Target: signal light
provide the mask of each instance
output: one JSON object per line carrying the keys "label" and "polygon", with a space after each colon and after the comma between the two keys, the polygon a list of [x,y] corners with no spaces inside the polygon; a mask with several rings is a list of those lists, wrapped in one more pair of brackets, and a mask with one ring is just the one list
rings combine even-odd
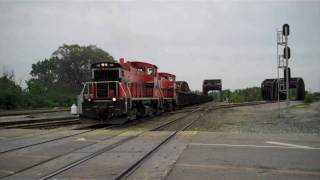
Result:
{"label": "signal light", "polygon": [[288,36],[290,33],[289,29],[289,25],[288,24],[284,24],[282,28],[282,33],[284,36]]}
{"label": "signal light", "polygon": [[[291,70],[288,66],[288,77],[290,81],[291,78]],[[286,82],[287,74],[287,70],[285,67],[284,72],[284,79]]]}
{"label": "signal light", "polygon": [[290,51],[290,47],[287,46],[284,48],[283,55],[285,59],[290,59],[291,55]]}

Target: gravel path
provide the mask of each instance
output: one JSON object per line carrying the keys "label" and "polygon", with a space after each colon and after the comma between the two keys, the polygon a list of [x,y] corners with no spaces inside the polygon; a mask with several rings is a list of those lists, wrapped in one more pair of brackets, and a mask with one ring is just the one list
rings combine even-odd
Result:
{"label": "gravel path", "polygon": [[281,103],[281,115],[279,119],[279,112],[277,103],[268,104],[253,106],[240,107],[229,109],[225,109],[210,111],[205,114],[203,119],[195,124],[190,130],[200,131],[223,132],[231,132],[262,133],[303,133],[320,134],[320,102],[316,102],[309,105],[301,104],[303,103],[293,102],[289,109],[284,108],[285,104]]}

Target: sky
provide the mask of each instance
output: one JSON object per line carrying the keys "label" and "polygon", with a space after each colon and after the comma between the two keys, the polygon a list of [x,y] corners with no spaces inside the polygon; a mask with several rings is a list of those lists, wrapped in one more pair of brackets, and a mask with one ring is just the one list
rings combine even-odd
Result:
{"label": "sky", "polygon": [[25,87],[24,81],[30,79],[31,64],[49,57],[60,46],[64,44],[94,45],[108,52],[116,59],[123,57],[127,60],[133,60],[144,61],[155,64],[159,67],[159,71],[172,73],[176,75],[178,80],[186,80],[192,90],[201,90],[203,79],[222,79],[223,89],[240,89],[248,87],[259,86],[265,78],[277,78],[276,39],[276,31],[281,29],[282,25],[287,22],[290,26],[289,45],[291,49],[291,57],[289,61],[292,77],[300,77],[304,78],[307,90],[320,91],[320,1],[225,1],[221,0],[209,1],[79,1],[74,0],[64,1],[45,0],[41,1],[25,0],[26,1],[0,0],[0,71],[9,70],[15,72],[17,82]]}

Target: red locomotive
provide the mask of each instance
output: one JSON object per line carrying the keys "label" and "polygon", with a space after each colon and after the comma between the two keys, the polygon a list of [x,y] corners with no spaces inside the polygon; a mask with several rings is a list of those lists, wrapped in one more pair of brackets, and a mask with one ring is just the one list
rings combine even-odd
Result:
{"label": "red locomotive", "polygon": [[158,73],[158,69],[156,65],[143,62],[131,61],[125,62],[122,57],[119,62],[104,62],[96,63],[91,65],[92,75],[92,82],[84,82],[84,87],[78,99],[78,108],[80,116],[98,119],[107,122],[105,123],[112,122],[112,119],[116,119],[121,122],[134,119],[138,116],[145,116],[159,113],[165,111],[171,111],[175,109],[176,103],[175,75],[167,73]]}

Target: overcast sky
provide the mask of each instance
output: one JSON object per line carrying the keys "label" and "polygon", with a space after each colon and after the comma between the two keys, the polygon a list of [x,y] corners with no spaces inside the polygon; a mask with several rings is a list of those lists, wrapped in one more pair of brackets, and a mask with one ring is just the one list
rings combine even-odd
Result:
{"label": "overcast sky", "polygon": [[214,78],[223,79],[223,89],[234,89],[259,86],[265,78],[276,78],[276,30],[281,28],[284,23],[290,24],[289,44],[291,48],[291,56],[290,63],[292,77],[303,77],[307,88],[312,88],[313,91],[320,91],[320,1],[197,1],[56,1],[28,1],[0,0],[0,66],[15,71],[17,82],[22,82],[30,77],[31,64],[49,57],[53,51],[63,44],[96,45],[108,52],[117,59],[123,57],[128,60],[136,60],[149,62],[158,65],[161,71],[176,74],[178,80],[187,80],[192,90],[201,89],[203,79]]}

